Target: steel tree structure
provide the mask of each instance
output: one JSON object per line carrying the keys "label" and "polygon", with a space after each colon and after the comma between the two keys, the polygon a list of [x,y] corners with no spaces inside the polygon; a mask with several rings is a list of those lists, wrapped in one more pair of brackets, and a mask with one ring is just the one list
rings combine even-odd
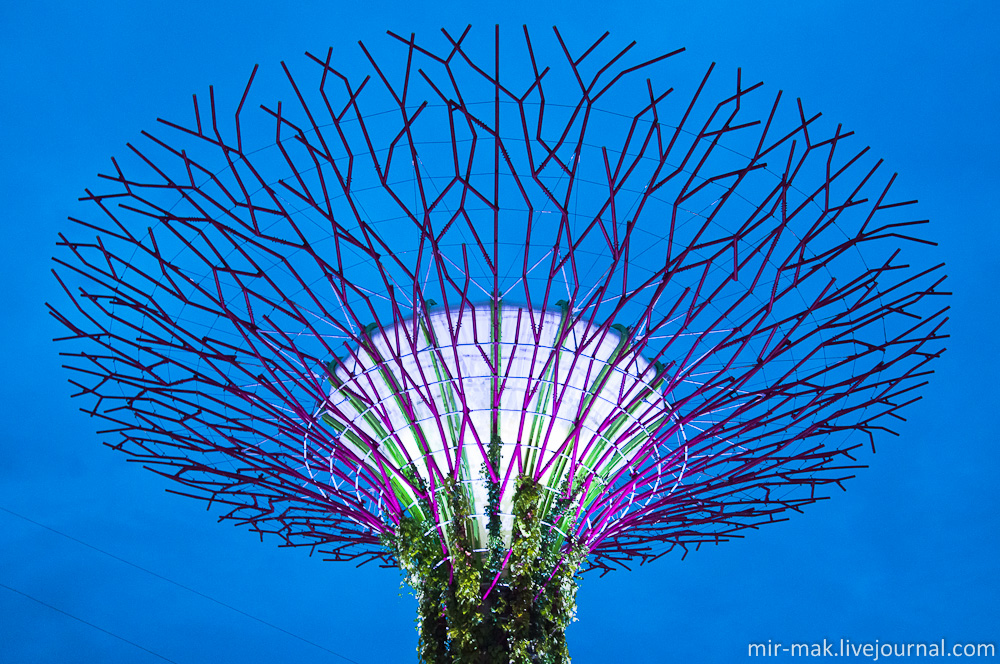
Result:
{"label": "steel tree structure", "polygon": [[290,101],[255,106],[254,71],[239,102],[223,111],[213,95],[194,99],[194,119],[148,135],[87,199],[96,207],[77,238],[61,237],[57,274],[71,302],[51,311],[70,330],[64,347],[75,385],[117,449],[179,484],[178,493],[210,500],[223,518],[340,560],[378,561],[402,567],[418,598],[421,662],[568,662],[563,632],[573,615],[577,572],[590,567],[605,571],[733,537],[822,498],[860,467],[852,452],[899,417],[942,349],[941,267],[910,267],[898,247],[920,247],[908,205],[890,197],[892,180],[843,129],[736,76],[697,78],[687,93],[666,86],[680,51],[636,61],[631,46],[609,51],[604,36],[585,48],[570,47],[563,38],[502,37],[496,34],[447,33],[433,46],[394,34],[383,55],[362,48],[369,73],[344,73],[328,54],[308,55],[315,74],[308,85],[282,64]]}

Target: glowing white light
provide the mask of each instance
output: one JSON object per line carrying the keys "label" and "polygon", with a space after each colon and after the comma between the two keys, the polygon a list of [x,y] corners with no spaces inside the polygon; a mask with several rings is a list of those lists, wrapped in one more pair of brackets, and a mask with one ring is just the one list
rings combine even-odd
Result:
{"label": "glowing white light", "polygon": [[369,343],[333,368],[335,387],[331,390],[324,419],[342,434],[339,442],[377,473],[380,462],[397,479],[391,487],[398,501],[411,510],[419,510],[414,492],[399,480],[407,471],[429,485],[440,485],[441,477],[457,477],[467,493],[472,509],[471,539],[483,550],[487,539],[489,475],[485,461],[495,431],[499,441],[500,458],[497,474],[506,485],[499,504],[504,540],[511,541],[513,482],[520,473],[533,476],[552,493],[543,508],[549,510],[553,498],[566,493],[571,478],[577,506],[587,507],[627,464],[648,447],[647,442],[671,416],[671,409],[656,385],[657,371],[615,332],[583,321],[573,322],[561,311],[534,312],[513,306],[501,306],[495,311],[488,306],[464,311],[461,318],[438,311],[414,326],[400,326],[372,332]]}

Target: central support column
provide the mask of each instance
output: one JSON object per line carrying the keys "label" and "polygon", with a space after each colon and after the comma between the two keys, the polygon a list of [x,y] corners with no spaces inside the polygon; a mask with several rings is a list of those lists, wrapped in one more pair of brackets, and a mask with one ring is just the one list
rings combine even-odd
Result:
{"label": "central support column", "polygon": [[452,518],[441,526],[406,516],[400,523],[394,543],[396,557],[419,602],[419,661],[423,664],[568,664],[569,659],[564,632],[575,615],[576,575],[585,555],[570,546],[553,551],[554,532],[541,521],[542,487],[528,476],[517,479],[513,505],[513,530],[509,548],[501,550],[503,537],[491,537],[488,553],[472,551],[466,526],[469,522],[470,509],[464,492],[448,486],[439,495],[447,497]]}

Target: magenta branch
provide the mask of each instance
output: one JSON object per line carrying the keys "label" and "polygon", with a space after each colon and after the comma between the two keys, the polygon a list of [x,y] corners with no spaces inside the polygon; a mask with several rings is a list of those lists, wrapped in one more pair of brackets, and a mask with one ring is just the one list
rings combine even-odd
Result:
{"label": "magenta branch", "polygon": [[68,299],[51,311],[69,330],[61,345],[77,391],[115,449],[171,480],[180,494],[208,500],[219,517],[338,560],[401,566],[420,602],[420,658],[427,662],[568,662],[563,633],[573,614],[578,569],[610,570],[729,539],[826,497],[861,467],[855,452],[900,420],[943,349],[942,265],[931,265],[911,203],[892,196],[894,178],[849,132],[735,72],[687,80],[680,50],[647,59],[606,43],[571,44],[562,36],[502,35],[497,31],[448,33],[427,42],[391,34],[383,52],[362,46],[367,71],[341,71],[330,52],[309,57],[297,74],[283,64],[287,99],[257,102],[256,67],[241,97],[194,96],[190,119],[159,122],[86,196],[90,211],[60,243],[56,274]]}

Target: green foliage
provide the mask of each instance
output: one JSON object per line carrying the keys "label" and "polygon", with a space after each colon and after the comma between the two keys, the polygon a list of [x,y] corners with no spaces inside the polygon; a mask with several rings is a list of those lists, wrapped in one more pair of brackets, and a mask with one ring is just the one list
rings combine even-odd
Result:
{"label": "green foliage", "polygon": [[[473,552],[467,530],[470,523],[469,499],[460,482],[447,482],[436,495],[446,497],[437,507],[448,516],[444,526],[432,527],[433,520],[419,521],[415,514],[401,519],[394,538],[387,540],[418,600],[419,659],[424,664],[570,664],[564,633],[575,614],[576,574],[587,553],[582,547],[558,546],[556,537],[543,524],[542,506],[545,488],[529,477],[517,478],[513,503],[513,530],[509,552],[505,549],[499,521],[499,487],[490,488],[489,551]],[[556,524],[568,501],[558,501],[549,516]],[[419,505],[422,514],[433,514],[430,504]]]}
{"label": "green foliage", "polygon": [[441,547],[432,530],[429,536],[423,531],[426,523],[409,516],[400,520],[393,545],[398,564],[406,576],[406,580],[413,589],[418,602],[418,630],[420,637],[418,648],[421,662],[452,662],[447,652],[447,622],[443,616],[444,590],[448,586],[447,569],[445,565],[436,565],[441,556]]}
{"label": "green foliage", "polygon": [[445,487],[452,519],[448,523],[451,572],[450,594],[446,604],[448,624],[448,635],[455,662],[471,661],[478,648],[477,629],[483,618],[479,610],[480,602],[480,565],[476,565],[476,558],[468,546],[470,539],[467,532],[470,511],[468,498],[462,487],[450,482]]}

